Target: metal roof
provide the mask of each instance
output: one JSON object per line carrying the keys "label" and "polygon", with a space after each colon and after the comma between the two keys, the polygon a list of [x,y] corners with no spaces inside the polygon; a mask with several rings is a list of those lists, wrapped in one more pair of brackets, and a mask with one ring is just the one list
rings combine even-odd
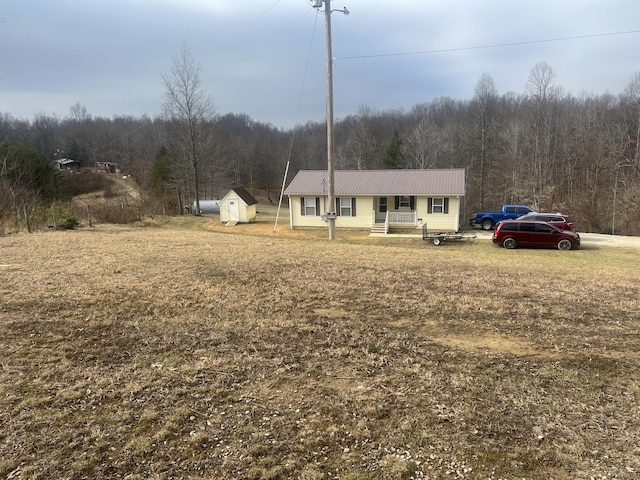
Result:
{"label": "metal roof", "polygon": [[258,203],[256,199],[242,186],[235,186],[231,190],[225,197],[232,191],[236,193],[245,203],[248,206],[250,206]]}
{"label": "metal roof", "polygon": [[[432,169],[424,170],[404,169],[382,170],[334,170],[334,185],[335,195],[454,195],[464,196],[465,192],[465,169]],[[327,195],[327,170],[300,170],[283,193],[287,195]]]}
{"label": "metal roof", "polygon": [[72,159],[66,158],[61,158],[63,159],[59,159],[55,160],[55,162],[61,165],[67,165],[76,163],[80,163]]}

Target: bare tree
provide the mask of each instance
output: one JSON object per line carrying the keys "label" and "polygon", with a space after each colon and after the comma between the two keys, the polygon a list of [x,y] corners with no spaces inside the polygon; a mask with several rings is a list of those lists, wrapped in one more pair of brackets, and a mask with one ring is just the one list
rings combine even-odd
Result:
{"label": "bare tree", "polygon": [[90,120],[91,116],[83,105],[77,102],[70,107],[69,115],[67,118],[74,121],[79,122]]}
{"label": "bare tree", "polygon": [[44,114],[37,114],[33,120],[31,128],[35,135],[36,140],[37,150],[49,159],[55,158],[55,152],[59,144],[58,134],[60,126],[60,121],[57,117],[48,116]]}
{"label": "bare tree", "polygon": [[378,144],[381,139],[375,135],[374,130],[372,126],[374,121],[375,113],[371,108],[365,105],[361,105],[356,116],[350,117],[350,125],[344,145],[337,148],[340,168],[354,168],[358,170],[363,170],[377,167],[376,158],[378,155]]}
{"label": "bare tree", "polygon": [[404,144],[404,155],[408,160],[409,168],[425,169],[432,168],[436,162],[434,146],[436,144],[434,127],[427,117],[422,117],[410,132]]}
{"label": "bare tree", "polygon": [[630,129],[631,144],[635,147],[631,149],[630,159],[634,166],[634,174],[637,175],[640,170],[640,71],[638,71],[625,89],[623,96],[623,98],[628,105],[631,112],[629,124],[635,122],[635,128],[630,126],[629,131]]}
{"label": "bare tree", "polygon": [[207,125],[212,120],[214,113],[213,102],[208,95],[201,81],[201,66],[194,60],[190,47],[184,44],[178,56],[174,58],[170,72],[162,77],[166,89],[163,113],[169,127],[169,134],[182,156],[191,163],[193,175],[194,193],[196,205],[195,214],[200,215],[199,195],[199,164],[202,154],[206,150],[207,134]]}
{"label": "bare tree", "polygon": [[550,66],[545,62],[539,62],[531,70],[527,86],[527,92],[531,103],[529,147],[528,151],[530,171],[532,182],[531,186],[533,198],[538,198],[546,187],[553,181],[555,162],[554,140],[556,136],[557,122],[556,110],[562,90],[554,84],[555,74]]}
{"label": "bare tree", "polygon": [[472,140],[473,144],[472,148],[473,156],[477,156],[478,168],[479,171],[477,177],[479,184],[480,209],[484,209],[485,205],[485,181],[487,166],[490,160],[491,150],[495,148],[496,136],[496,112],[498,93],[493,80],[490,75],[484,73],[475,88],[475,96],[471,104],[473,124]]}

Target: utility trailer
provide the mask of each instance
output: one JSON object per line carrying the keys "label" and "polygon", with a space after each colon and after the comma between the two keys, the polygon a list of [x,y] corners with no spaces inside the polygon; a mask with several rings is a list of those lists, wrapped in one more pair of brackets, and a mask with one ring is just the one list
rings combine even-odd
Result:
{"label": "utility trailer", "polygon": [[468,240],[475,239],[477,235],[466,235],[462,232],[435,232],[429,233],[427,230],[427,225],[426,223],[422,225],[422,236],[423,240],[432,242],[436,246],[441,245],[444,241],[453,240]]}

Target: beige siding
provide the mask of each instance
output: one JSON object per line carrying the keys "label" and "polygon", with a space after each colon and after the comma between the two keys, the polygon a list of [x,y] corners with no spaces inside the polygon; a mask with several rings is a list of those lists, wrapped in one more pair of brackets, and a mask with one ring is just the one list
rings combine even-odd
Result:
{"label": "beige siding", "polygon": [[[313,216],[305,215],[301,215],[301,200],[303,197],[295,196],[290,198],[290,224],[291,228],[300,227],[326,227],[326,224],[319,215]],[[326,201],[326,197],[320,197],[320,213],[326,211],[325,205]]]}
{"label": "beige siding", "polygon": [[418,218],[422,218],[422,223],[426,223],[428,231],[436,231],[455,232],[459,230],[459,221],[460,197],[447,197],[449,200],[448,214],[428,214],[428,197],[418,197],[416,204]]}
{"label": "beige siding", "polygon": [[373,197],[356,197],[356,216],[338,216],[336,220],[336,228],[361,228],[368,229],[372,227],[373,209],[374,209],[373,202]]}
{"label": "beige siding", "polygon": [[[338,216],[336,219],[336,228],[370,228],[372,223],[373,205],[373,197],[356,197],[356,216]],[[301,214],[301,196],[291,196],[289,200],[290,206],[290,224],[291,228],[302,227],[326,227],[328,223],[321,219],[321,215],[311,216]],[[327,206],[327,196],[320,197],[320,214],[329,210]],[[334,206],[331,210],[335,210]]]}
{"label": "beige siding", "polygon": [[[248,223],[255,222],[256,218],[257,211],[256,209],[256,205],[254,204],[255,205],[246,206],[244,209],[244,219],[240,221]],[[243,209],[241,207],[241,217],[243,217],[243,215],[242,211]]]}
{"label": "beige siding", "polygon": [[[415,229],[420,229],[423,223],[427,223],[428,231],[439,231],[454,232],[459,230],[459,219],[460,197],[449,197],[449,206],[447,214],[428,214],[428,196],[417,196],[415,205],[417,218],[423,220],[418,222]],[[356,200],[356,216],[337,216],[336,221],[336,228],[355,228],[366,229],[371,228],[377,197],[369,196],[358,196]],[[327,222],[323,221],[320,215],[313,216],[301,215],[301,196],[291,196],[289,200],[290,206],[290,228],[303,227],[327,227]],[[327,196],[320,197],[320,214],[329,210],[326,206]],[[388,197],[388,205],[389,211],[394,211],[394,197]]]}

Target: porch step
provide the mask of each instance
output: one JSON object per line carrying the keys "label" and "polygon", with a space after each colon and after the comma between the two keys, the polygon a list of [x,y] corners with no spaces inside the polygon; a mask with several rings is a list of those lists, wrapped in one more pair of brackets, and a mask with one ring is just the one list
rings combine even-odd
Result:
{"label": "porch step", "polygon": [[371,229],[371,233],[374,234],[385,234],[389,233],[387,231],[384,223],[377,223],[372,225]]}

